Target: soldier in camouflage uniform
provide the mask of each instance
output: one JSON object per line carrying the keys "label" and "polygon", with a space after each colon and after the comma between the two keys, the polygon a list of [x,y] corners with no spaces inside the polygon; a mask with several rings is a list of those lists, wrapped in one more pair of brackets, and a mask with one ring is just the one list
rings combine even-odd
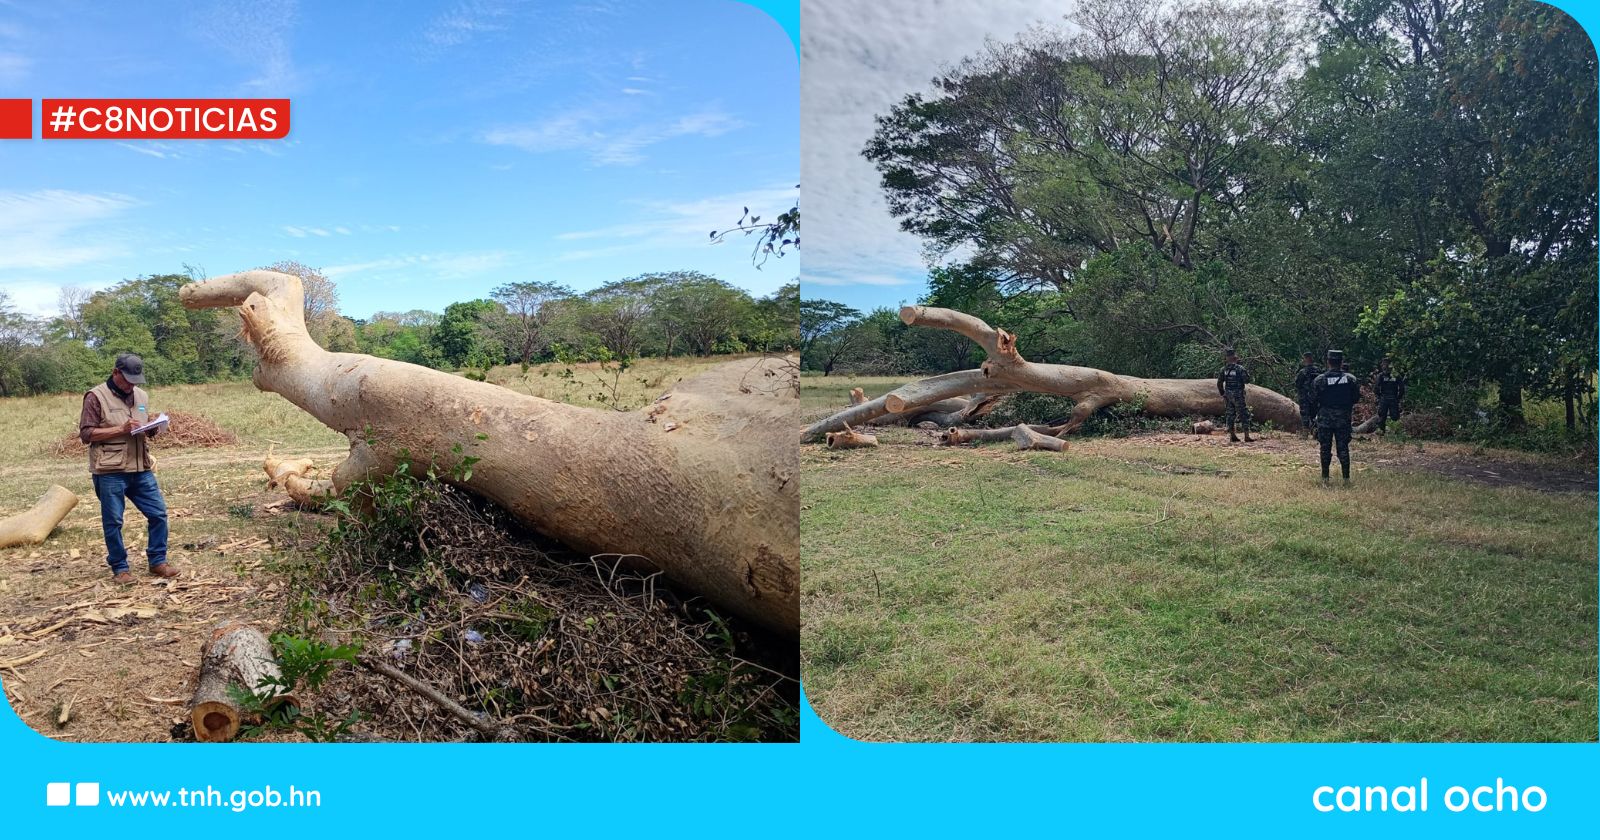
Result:
{"label": "soldier in camouflage uniform", "polygon": [[1329,350],[1327,370],[1314,380],[1312,406],[1316,418],[1323,483],[1328,484],[1333,446],[1337,442],[1337,454],[1340,462],[1344,483],[1348,485],[1350,476],[1350,458],[1349,447],[1352,431],[1352,408],[1360,399],[1360,385],[1355,377],[1343,369],[1343,352],[1336,350]]}
{"label": "soldier in camouflage uniform", "polygon": [[1226,410],[1226,419],[1231,442],[1238,442],[1239,438],[1235,432],[1236,419],[1243,427],[1245,442],[1253,441],[1250,435],[1250,416],[1246,398],[1246,386],[1249,382],[1249,375],[1245,367],[1239,363],[1236,351],[1232,348],[1227,348],[1225,356],[1227,362],[1219,373],[1217,380],[1218,393],[1224,398]]}
{"label": "soldier in camouflage uniform", "polygon": [[1305,439],[1310,435],[1316,416],[1313,393],[1315,381],[1324,370],[1315,363],[1313,354],[1308,352],[1303,354],[1301,366],[1296,373],[1295,386],[1301,421],[1300,438]]}
{"label": "soldier in camouflage uniform", "polygon": [[1384,434],[1389,420],[1399,421],[1401,404],[1406,392],[1406,378],[1392,372],[1390,359],[1386,356],[1381,360],[1379,369],[1373,377],[1378,399],[1378,433]]}

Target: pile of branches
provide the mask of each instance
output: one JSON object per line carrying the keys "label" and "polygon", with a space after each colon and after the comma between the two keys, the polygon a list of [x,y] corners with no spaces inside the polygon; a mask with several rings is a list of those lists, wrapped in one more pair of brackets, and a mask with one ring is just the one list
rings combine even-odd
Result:
{"label": "pile of branches", "polygon": [[[228,446],[239,443],[238,436],[204,416],[185,412],[169,411],[170,425],[151,439],[153,448],[160,449],[178,449],[196,447],[208,448]],[[51,443],[46,448],[47,454],[56,457],[75,457],[84,456],[87,448],[75,432]]]}
{"label": "pile of branches", "polygon": [[[504,512],[453,487],[398,474],[360,490],[365,503],[355,511],[343,500],[328,505],[340,522],[316,547],[321,559],[298,574],[288,624],[292,631],[361,646],[364,668],[343,668],[325,683],[312,705],[335,719],[360,714],[352,732],[382,740],[437,741],[496,739],[527,741],[658,741],[797,740],[798,685],[792,651],[741,622],[716,616],[700,600],[683,601],[654,575],[630,572],[628,556],[577,557],[519,530]],[[380,671],[398,670],[459,704],[455,712]],[[463,709],[479,719],[464,721]]]}

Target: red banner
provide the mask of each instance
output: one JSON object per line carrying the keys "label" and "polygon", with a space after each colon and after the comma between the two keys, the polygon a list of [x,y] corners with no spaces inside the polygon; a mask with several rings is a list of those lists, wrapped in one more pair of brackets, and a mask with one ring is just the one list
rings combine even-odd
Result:
{"label": "red banner", "polygon": [[0,99],[0,139],[31,139],[32,99]]}
{"label": "red banner", "polygon": [[232,139],[256,140],[279,139],[287,135],[290,127],[290,101],[286,99],[44,99],[42,113],[42,137],[46,139]]}

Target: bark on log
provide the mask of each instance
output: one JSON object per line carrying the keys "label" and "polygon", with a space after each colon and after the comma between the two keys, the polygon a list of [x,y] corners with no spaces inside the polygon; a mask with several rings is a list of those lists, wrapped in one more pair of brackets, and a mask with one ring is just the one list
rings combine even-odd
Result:
{"label": "bark on log", "polygon": [[646,410],[623,412],[568,406],[408,363],[322,349],[306,334],[300,279],[278,272],[252,271],[186,285],[179,294],[188,309],[239,306],[245,335],[260,356],[253,378],[257,388],[279,394],[350,439],[350,454],[330,476],[332,489],[341,492],[356,480],[394,469],[403,450],[419,476],[433,463],[448,470],[465,454],[479,458],[469,478],[449,481],[497,503],[526,525],[583,552],[627,554],[732,612],[789,636],[798,636],[798,454],[789,435],[798,412],[797,365],[790,357],[729,362],[677,385]]}
{"label": "bark on log", "polygon": [[26,511],[0,521],[0,548],[4,548],[42,543],[78,503],[78,497],[69,490],[59,485],[52,485],[34,506]]}
{"label": "bark on log", "polygon": [[[917,426],[923,423],[933,423],[935,428],[962,425],[990,413],[1000,397],[981,394],[967,396],[949,398],[899,414],[891,413],[872,419],[867,425],[879,426],[898,425]],[[852,406],[866,403],[866,398],[860,387],[852,390]]]}
{"label": "bark on log", "polygon": [[874,447],[878,446],[878,440],[876,436],[851,429],[846,429],[845,431],[829,433],[827,437],[827,446],[831,449],[848,449]]}
{"label": "bark on log", "polygon": [[262,465],[269,476],[269,487],[282,486],[287,494],[302,508],[316,510],[336,494],[332,481],[327,479],[312,479],[308,477],[315,469],[313,459],[279,459],[274,457],[270,449]]}
{"label": "bark on log", "polygon": [[[950,427],[941,434],[941,442],[947,445],[1007,441],[1014,440],[1013,433],[1017,426],[996,428],[972,428]],[[1033,425],[1026,427],[1039,434],[1053,436],[1061,432],[1062,428],[1042,425]]]}
{"label": "bark on log", "polygon": [[[196,740],[202,742],[224,742],[234,740],[246,714],[234,700],[229,691],[231,685],[257,692],[262,678],[279,678],[281,674],[268,639],[261,631],[240,622],[229,620],[215,626],[202,650],[202,659],[196,691],[192,702],[191,721]],[[288,693],[273,697],[270,706],[285,704],[298,705],[297,699]]]}
{"label": "bark on log", "polygon": [[[810,426],[804,433],[804,440],[814,440],[847,424],[861,425],[887,413],[902,413],[952,397],[975,393],[998,395],[1023,391],[1056,394],[1073,398],[1075,407],[1061,433],[1073,432],[1097,410],[1125,402],[1142,402],[1143,414],[1160,417],[1224,414],[1225,405],[1213,379],[1153,379],[1125,376],[1087,367],[1035,363],[1024,360],[1017,349],[1015,336],[966,313],[934,307],[903,306],[899,318],[908,325],[950,330],[968,337],[984,349],[988,357],[979,370],[961,371],[906,384],[876,400],[854,406]],[[1286,396],[1252,384],[1247,387],[1246,400],[1255,419],[1272,421],[1287,430],[1300,428],[1298,406]]]}
{"label": "bark on log", "polygon": [[1019,425],[1012,428],[1012,438],[1016,443],[1019,449],[1025,450],[1064,451],[1067,447],[1066,441],[1056,437],[1035,431],[1028,425]]}

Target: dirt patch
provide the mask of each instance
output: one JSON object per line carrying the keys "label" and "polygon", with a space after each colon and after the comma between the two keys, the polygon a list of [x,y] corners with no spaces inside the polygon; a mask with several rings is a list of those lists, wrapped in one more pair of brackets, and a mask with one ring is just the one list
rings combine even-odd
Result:
{"label": "dirt patch", "polygon": [[[169,427],[152,439],[154,448],[159,450],[220,447],[233,445],[239,442],[237,435],[201,415],[184,412],[172,411],[167,413],[170,419]],[[47,455],[60,458],[84,456],[88,447],[74,433],[49,444],[46,448]]]}
{"label": "dirt patch", "polygon": [[[1357,436],[1353,444],[1353,460],[1379,468],[1430,473],[1492,486],[1522,487],[1544,492],[1595,493],[1597,478],[1595,472],[1571,464],[1521,453],[1492,451],[1459,444],[1443,443],[1390,444],[1369,436]],[[1277,433],[1259,436],[1251,443],[1231,443],[1224,432],[1207,435],[1152,433],[1132,437],[1136,442],[1178,446],[1220,446],[1241,451],[1315,456],[1318,446],[1314,439],[1303,440],[1295,436]]]}
{"label": "dirt patch", "polygon": [[1596,473],[1580,469],[1549,464],[1470,456],[1442,456],[1429,453],[1417,454],[1408,453],[1397,457],[1374,460],[1374,464],[1384,467],[1436,474],[1493,486],[1521,487],[1546,492],[1573,493],[1596,493]]}

